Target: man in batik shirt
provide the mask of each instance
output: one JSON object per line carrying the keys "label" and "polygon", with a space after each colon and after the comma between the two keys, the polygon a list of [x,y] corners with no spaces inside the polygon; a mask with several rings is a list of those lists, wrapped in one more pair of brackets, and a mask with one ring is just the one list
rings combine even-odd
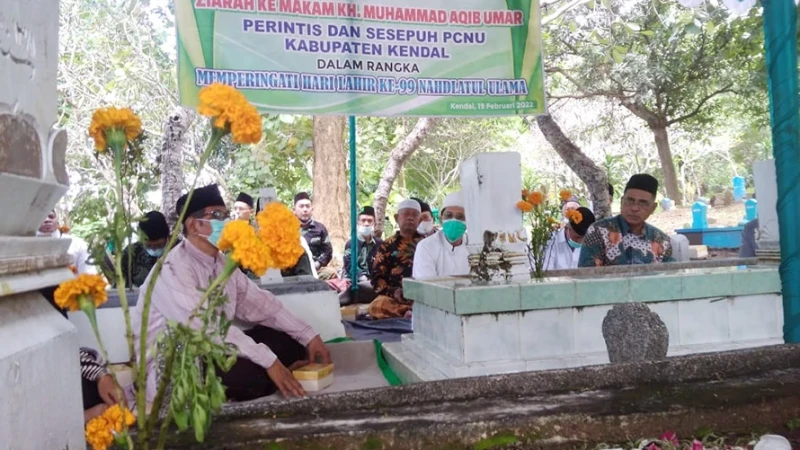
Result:
{"label": "man in batik shirt", "polygon": [[403,296],[402,282],[404,278],[412,276],[415,251],[417,243],[425,237],[416,231],[420,221],[421,211],[420,205],[417,201],[409,199],[401,202],[395,217],[399,230],[396,234],[390,237],[381,244],[373,260],[371,276],[371,281],[377,295],[369,307],[369,314],[375,319],[381,319],[403,317],[412,310],[412,302]]}
{"label": "man in batik shirt", "polygon": [[587,231],[581,250],[578,267],[643,264],[673,262],[671,242],[669,237],[659,229],[645,222],[656,209],[656,196],[658,188],[658,180],[647,174],[638,174],[631,177],[625,188],[621,202],[621,213],[617,216],[595,222]]}

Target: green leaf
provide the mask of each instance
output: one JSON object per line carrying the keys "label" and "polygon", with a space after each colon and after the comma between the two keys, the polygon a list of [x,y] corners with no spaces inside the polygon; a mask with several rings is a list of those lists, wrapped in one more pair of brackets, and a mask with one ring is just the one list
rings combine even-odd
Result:
{"label": "green leaf", "polygon": [[204,437],[207,423],[207,415],[205,410],[198,404],[196,404],[193,409],[192,420],[194,428],[195,436],[196,440],[201,443],[204,441]]}
{"label": "green leaf", "polygon": [[625,55],[628,52],[626,48],[622,46],[615,46],[614,49],[615,50],[621,55]]}
{"label": "green leaf", "polygon": [[687,34],[693,35],[697,34],[701,31],[700,27],[693,23],[689,23],[685,28]]}
{"label": "green leaf", "polygon": [[577,25],[575,21],[570,21],[569,26],[570,31],[573,32],[573,33],[577,31]]}
{"label": "green leaf", "polygon": [[624,55],[619,52],[616,47],[612,50],[612,56],[613,60],[617,63],[622,63],[624,59]]}
{"label": "green leaf", "polygon": [[172,415],[176,425],[180,431],[185,431],[188,427],[188,413],[184,410],[178,412],[174,411]]}
{"label": "green leaf", "polygon": [[640,31],[640,33],[641,35],[651,37],[655,35],[655,32],[651,30],[644,30]]}
{"label": "green leaf", "polygon": [[640,31],[641,27],[638,24],[630,22],[628,22],[624,24],[626,28],[627,28],[632,31]]}

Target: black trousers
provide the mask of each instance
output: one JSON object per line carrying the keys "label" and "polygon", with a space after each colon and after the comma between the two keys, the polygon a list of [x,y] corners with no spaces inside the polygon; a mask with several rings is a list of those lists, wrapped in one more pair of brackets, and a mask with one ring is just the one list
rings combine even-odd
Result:
{"label": "black trousers", "polygon": [[[239,357],[231,370],[226,373],[217,368],[217,373],[221,378],[226,390],[227,399],[235,401],[245,401],[270,395],[276,392],[277,388],[267,374],[264,368],[245,358]],[[284,332],[261,326],[257,326],[244,332],[256,342],[265,344],[277,357],[280,362],[287,367],[298,361],[306,359],[307,353],[305,347]]]}
{"label": "black trousers", "polygon": [[82,384],[83,406],[83,410],[87,410],[95,406],[104,402],[99,393],[97,382],[90,381],[82,377],[81,376]]}

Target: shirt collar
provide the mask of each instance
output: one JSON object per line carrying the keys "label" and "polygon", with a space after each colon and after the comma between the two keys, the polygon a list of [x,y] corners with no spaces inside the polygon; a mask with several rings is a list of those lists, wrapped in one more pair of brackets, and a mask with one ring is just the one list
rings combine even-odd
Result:
{"label": "shirt collar", "polygon": [[621,215],[617,215],[617,221],[622,235],[631,234],[635,236],[644,237],[646,238],[649,234],[649,226],[646,222],[642,230],[644,234],[638,235],[632,232],[630,225],[627,222]]}
{"label": "shirt collar", "polygon": [[199,249],[191,243],[189,239],[183,239],[182,244],[186,250],[190,257],[195,259],[202,264],[212,265],[216,263],[217,256],[210,256],[206,254]]}

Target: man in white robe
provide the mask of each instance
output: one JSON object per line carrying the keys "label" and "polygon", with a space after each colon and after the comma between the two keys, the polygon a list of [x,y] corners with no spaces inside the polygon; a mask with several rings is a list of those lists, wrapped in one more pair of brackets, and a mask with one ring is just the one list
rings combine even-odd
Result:
{"label": "man in white robe", "polygon": [[584,207],[580,207],[575,210],[580,213],[581,219],[577,224],[574,217],[568,221],[567,225],[557,231],[549,242],[545,253],[544,266],[544,271],[553,270],[577,269],[580,255],[580,250],[584,236],[590,225],[595,222],[595,217],[591,210]]}
{"label": "man in white robe", "polygon": [[38,229],[36,235],[40,237],[51,237],[71,240],[68,252],[72,259],[72,263],[79,274],[87,273],[90,274],[96,274],[97,272],[95,267],[89,263],[90,255],[88,244],[84,240],[61,231],[59,228],[59,222],[54,209],[48,215]]}
{"label": "man in white robe", "polygon": [[468,252],[466,248],[467,241],[465,209],[462,192],[450,193],[445,199],[442,208],[442,228],[418,243],[414,257],[413,274],[413,279],[426,279],[465,275],[469,274]]}

